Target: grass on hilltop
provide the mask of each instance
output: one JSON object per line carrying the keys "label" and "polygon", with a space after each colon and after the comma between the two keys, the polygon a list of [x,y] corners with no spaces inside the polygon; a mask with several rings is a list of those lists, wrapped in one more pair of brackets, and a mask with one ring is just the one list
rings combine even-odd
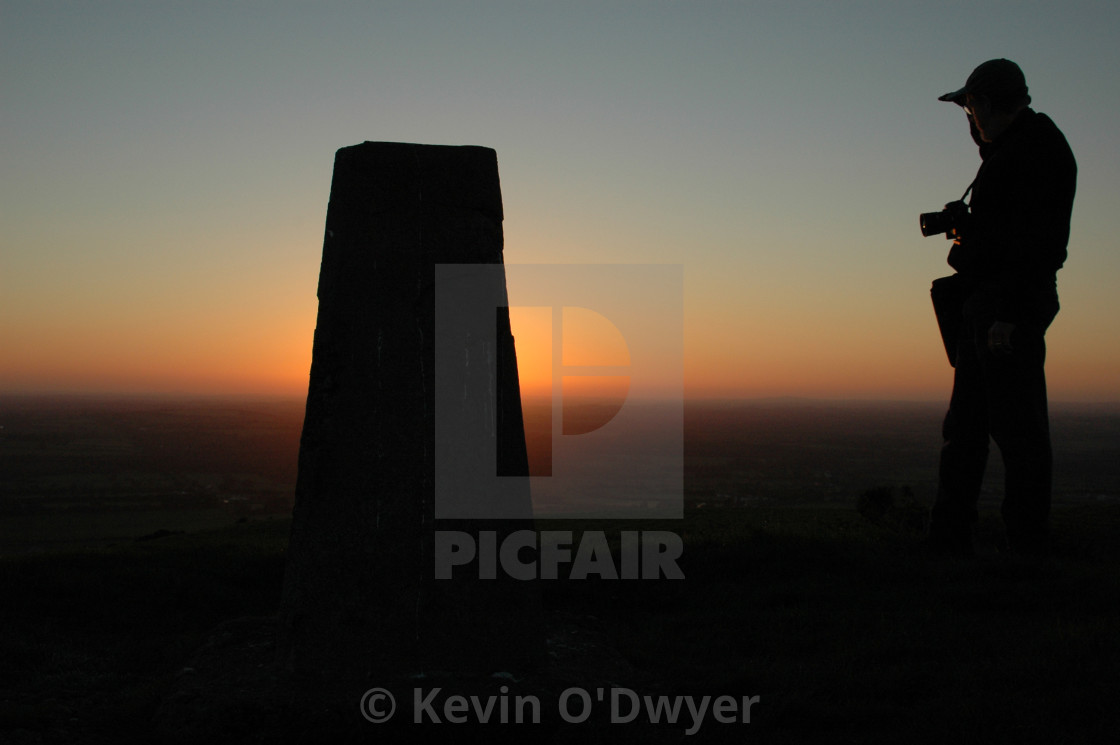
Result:
{"label": "grass on hilltop", "polygon": [[[1120,553],[1114,545],[1120,514],[1116,506],[1090,505],[1055,510],[1056,558],[1029,561],[984,549],[998,541],[998,517],[986,514],[980,525],[981,556],[974,560],[932,560],[921,555],[919,535],[900,523],[871,524],[853,508],[749,508],[690,511],[683,522],[613,524],[612,529],[665,529],[682,533],[684,582],[596,581],[544,583],[546,609],[595,617],[629,663],[659,681],[660,692],[698,695],[760,695],[748,730],[708,727],[689,742],[750,738],[767,743],[1103,742],[1120,727],[1113,698],[1120,685]],[[121,544],[111,548],[3,559],[0,573],[0,740],[16,742],[145,742],[151,734],[145,726],[171,681],[217,623],[238,616],[272,614],[278,607],[290,521],[278,519]],[[541,529],[591,529],[591,524],[552,522]],[[610,738],[625,737],[624,729],[613,728]]]}

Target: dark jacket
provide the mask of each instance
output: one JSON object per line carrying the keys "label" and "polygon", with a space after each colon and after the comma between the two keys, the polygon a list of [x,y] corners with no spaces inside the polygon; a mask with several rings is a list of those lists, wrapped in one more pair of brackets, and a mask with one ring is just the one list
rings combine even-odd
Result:
{"label": "dark jacket", "polygon": [[981,144],[980,152],[983,162],[972,189],[971,216],[960,243],[950,252],[949,263],[975,288],[965,307],[965,314],[1013,323],[1047,327],[1057,312],[1056,272],[1066,260],[1077,169],[1075,158],[1063,134],[1047,115],[1025,108],[994,142]]}

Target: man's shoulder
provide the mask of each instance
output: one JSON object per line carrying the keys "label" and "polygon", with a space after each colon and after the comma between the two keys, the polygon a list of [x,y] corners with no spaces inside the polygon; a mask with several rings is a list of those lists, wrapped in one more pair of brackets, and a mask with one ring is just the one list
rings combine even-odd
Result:
{"label": "man's shoulder", "polygon": [[1027,108],[1021,112],[1008,139],[1003,155],[1006,159],[1034,163],[1049,163],[1051,168],[1076,171],[1076,160],[1065,136],[1052,119],[1046,114]]}
{"label": "man's shoulder", "polygon": [[1038,112],[1028,109],[1031,114],[1028,120],[1028,124],[1037,132],[1065,137],[1051,117],[1047,114],[1042,112]]}
{"label": "man's shoulder", "polygon": [[1048,114],[1027,109],[1025,113],[1029,112],[1030,116],[1026,123],[1032,138],[1059,144],[1065,149],[1069,149],[1068,142],[1064,134]]}

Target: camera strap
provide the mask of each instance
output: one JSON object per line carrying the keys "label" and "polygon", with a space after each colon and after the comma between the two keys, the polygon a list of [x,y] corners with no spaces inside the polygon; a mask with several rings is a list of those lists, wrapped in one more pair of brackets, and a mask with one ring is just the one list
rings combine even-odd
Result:
{"label": "camera strap", "polygon": [[985,160],[981,162],[981,163],[974,178],[962,196],[960,201],[964,202],[972,191],[975,185],[980,179],[983,174],[984,170],[989,161]]}
{"label": "camera strap", "polygon": [[[959,201],[964,202],[971,192],[976,182],[979,178],[979,171],[977,175],[969,185]],[[984,168],[982,164],[981,169]]]}

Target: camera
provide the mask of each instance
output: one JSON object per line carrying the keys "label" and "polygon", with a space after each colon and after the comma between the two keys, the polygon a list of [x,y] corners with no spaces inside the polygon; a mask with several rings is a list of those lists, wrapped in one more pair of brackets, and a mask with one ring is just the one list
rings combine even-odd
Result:
{"label": "camera", "polygon": [[923,213],[919,215],[921,232],[924,237],[945,233],[947,239],[953,239],[959,237],[969,217],[969,206],[963,201],[956,201],[946,205],[942,211],[938,212]]}

